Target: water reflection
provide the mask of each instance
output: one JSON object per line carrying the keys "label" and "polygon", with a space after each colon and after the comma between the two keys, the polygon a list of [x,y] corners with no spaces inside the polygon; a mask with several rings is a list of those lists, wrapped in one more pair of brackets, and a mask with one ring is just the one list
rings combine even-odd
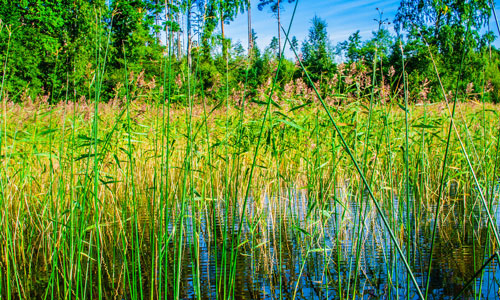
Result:
{"label": "water reflection", "polygon": [[[242,204],[214,200],[189,202],[185,208],[185,219],[173,214],[160,220],[148,207],[140,209],[137,228],[131,224],[126,229],[130,234],[120,235],[120,231],[111,229],[104,234],[103,243],[105,247],[102,256],[104,297],[111,299],[157,298],[208,299],[224,298],[247,299],[336,299],[349,296],[367,299],[391,299],[407,297],[417,299],[416,289],[409,283],[406,270],[379,216],[366,195],[359,201],[359,189],[347,186],[335,189],[335,194],[316,202],[313,195],[293,189],[276,194],[249,199],[247,208],[242,220]],[[467,196],[456,194],[457,187],[450,184],[448,197],[437,220],[434,215],[435,206],[421,204],[412,198],[408,203],[396,197],[383,203],[384,211],[422,289],[426,282],[433,222],[439,222],[429,289],[429,299],[453,298],[493,252],[492,235],[484,211],[474,192]],[[497,297],[500,285],[497,279],[498,262],[494,259],[483,274],[465,293],[465,298],[480,294],[487,298]],[[499,220],[498,186],[489,192],[495,219]],[[42,277],[35,285],[31,296],[35,298],[43,296],[36,291],[45,290],[49,279]],[[82,258],[82,265],[90,265],[88,276],[98,276],[95,263]],[[95,258],[95,249],[84,245],[80,252]],[[98,292],[94,285],[87,287],[84,293],[93,296]]]}

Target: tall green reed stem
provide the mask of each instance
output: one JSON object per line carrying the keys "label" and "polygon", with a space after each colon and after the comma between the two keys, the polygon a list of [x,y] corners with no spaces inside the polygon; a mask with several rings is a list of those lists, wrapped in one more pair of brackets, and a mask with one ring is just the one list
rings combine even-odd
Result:
{"label": "tall green reed stem", "polygon": [[[299,57],[295,49],[292,45],[291,48],[300,64],[301,67],[314,90],[322,106],[327,114],[329,119],[334,127],[340,138],[342,143],[345,150],[348,154],[363,182],[368,192],[370,197],[373,201],[381,218],[384,225],[389,233],[390,237],[398,252],[409,275],[410,276],[418,294],[419,298],[424,299],[424,296],[412,271],[399,244],[398,243],[396,237],[389,224],[385,216],[379,203],[376,199],[365,176],[346,141],[343,135],[332,116],[329,109],[315,86],[302,62]],[[289,42],[288,34],[289,33],[285,32],[286,38]]]}

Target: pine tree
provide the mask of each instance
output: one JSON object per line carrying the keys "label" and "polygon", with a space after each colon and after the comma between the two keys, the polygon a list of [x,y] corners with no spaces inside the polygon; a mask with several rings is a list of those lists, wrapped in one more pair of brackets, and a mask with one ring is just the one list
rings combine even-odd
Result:
{"label": "pine tree", "polygon": [[316,15],[312,20],[312,24],[307,38],[303,43],[302,49],[303,63],[312,74],[314,79],[316,80],[320,78],[322,74],[329,72],[333,66],[332,53],[331,48],[326,29],[327,27],[327,23]]}
{"label": "pine tree", "polygon": [[281,51],[281,19],[280,15],[282,3],[286,1],[290,3],[294,2],[296,0],[260,0],[260,4],[259,2],[258,7],[259,10],[264,10],[262,9],[270,4],[271,10],[276,15],[278,23],[278,44],[279,48],[278,52],[278,56],[280,59],[282,54]]}

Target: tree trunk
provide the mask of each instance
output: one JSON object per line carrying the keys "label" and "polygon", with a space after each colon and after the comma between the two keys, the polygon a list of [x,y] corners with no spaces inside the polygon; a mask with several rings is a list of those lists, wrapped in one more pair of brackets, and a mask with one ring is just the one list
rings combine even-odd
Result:
{"label": "tree trunk", "polygon": [[191,67],[191,6],[189,2],[188,6],[189,5],[187,12],[187,52],[188,66]]}
{"label": "tree trunk", "polygon": [[253,48],[253,38],[252,34],[251,17],[251,0],[247,0],[247,7],[248,25],[248,55],[251,55],[251,52]]}
{"label": "tree trunk", "polygon": [[281,32],[280,15],[280,0],[277,0],[277,4],[278,22],[278,59],[282,58],[281,57]]}
{"label": "tree trunk", "polygon": [[159,25],[159,19],[158,2],[159,4],[158,0],[155,1],[156,6],[155,11],[155,24],[157,28],[154,30],[157,30],[156,35],[156,43],[159,44],[160,42],[160,30],[158,29]]}
{"label": "tree trunk", "polygon": [[[181,58],[182,53],[180,52],[182,51],[181,44],[181,36],[180,29],[177,33],[177,59],[180,60]],[[180,23],[180,16],[178,12],[177,14],[177,18],[179,25]]]}
{"label": "tree trunk", "polygon": [[441,16],[442,16],[441,12],[438,12],[438,15],[436,19],[434,31],[434,34],[436,38],[436,40],[439,40],[439,35],[441,24]]}
{"label": "tree trunk", "polygon": [[222,50],[224,59],[228,58],[227,57],[227,47],[225,39],[225,35],[224,20],[224,12],[223,7],[221,7],[224,4],[220,4],[220,12],[221,15],[220,20],[221,26],[222,44]]}
{"label": "tree trunk", "polygon": [[168,52],[169,42],[169,29],[170,29],[168,25],[168,21],[170,21],[169,16],[169,0],[165,0],[165,19],[167,23],[166,22],[165,33],[165,45]]}

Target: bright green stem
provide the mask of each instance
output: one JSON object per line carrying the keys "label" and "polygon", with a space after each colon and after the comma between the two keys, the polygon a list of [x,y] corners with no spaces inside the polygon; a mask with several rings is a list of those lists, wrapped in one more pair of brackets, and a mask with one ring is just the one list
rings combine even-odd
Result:
{"label": "bright green stem", "polygon": [[[384,225],[388,231],[392,241],[396,248],[398,253],[399,254],[412,281],[420,298],[424,300],[424,296],[412,271],[398,242],[394,233],[390,227],[388,222],[377,199],[375,197],[369,184],[364,175],[364,174],[355,158],[346,141],[343,135],[332,116],[329,109],[316,88],[308,73],[298,55],[293,45],[291,48],[300,64],[307,78],[314,90],[323,107],[340,138],[342,142],[343,146],[345,150],[348,154],[354,164],[356,169],[368,191],[370,197],[373,201],[381,218]],[[285,32],[286,38],[289,41],[288,33]]]}

